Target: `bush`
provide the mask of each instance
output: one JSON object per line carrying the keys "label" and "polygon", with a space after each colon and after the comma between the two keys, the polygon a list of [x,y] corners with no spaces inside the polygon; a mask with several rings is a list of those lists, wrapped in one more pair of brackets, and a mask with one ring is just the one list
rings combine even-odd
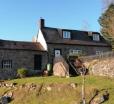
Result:
{"label": "bush", "polygon": [[27,76],[28,70],[24,68],[21,68],[17,70],[17,73],[20,78],[23,78]]}

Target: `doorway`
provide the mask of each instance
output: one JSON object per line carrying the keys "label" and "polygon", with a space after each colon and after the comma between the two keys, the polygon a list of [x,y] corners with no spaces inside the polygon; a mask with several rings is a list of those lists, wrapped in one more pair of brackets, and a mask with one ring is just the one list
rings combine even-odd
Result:
{"label": "doorway", "polygon": [[34,55],[34,70],[41,70],[42,62],[42,55]]}

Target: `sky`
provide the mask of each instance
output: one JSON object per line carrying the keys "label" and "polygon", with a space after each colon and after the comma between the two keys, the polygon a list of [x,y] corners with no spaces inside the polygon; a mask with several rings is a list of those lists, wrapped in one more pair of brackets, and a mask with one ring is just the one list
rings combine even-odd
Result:
{"label": "sky", "polygon": [[48,27],[54,27],[70,29],[81,30],[98,31],[99,33],[100,29],[100,26],[98,22],[98,18],[101,16],[102,10],[102,4],[101,0],[0,0],[0,39],[8,40],[25,41],[32,41],[32,37],[36,35],[37,35],[38,29],[38,22],[41,16],[44,20],[45,18],[45,25]]}

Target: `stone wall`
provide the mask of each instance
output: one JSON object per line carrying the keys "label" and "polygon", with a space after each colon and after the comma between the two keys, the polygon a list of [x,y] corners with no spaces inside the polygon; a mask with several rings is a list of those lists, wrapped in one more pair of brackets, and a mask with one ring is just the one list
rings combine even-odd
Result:
{"label": "stone wall", "polygon": [[104,52],[111,51],[111,48],[109,47],[104,47],[90,46],[86,46],[76,45],[72,45],[58,44],[48,44],[48,48],[49,58],[50,62],[53,62],[54,53],[54,49],[61,49],[61,53],[64,58],[69,54],[69,50],[72,49],[77,50],[75,49],[80,50],[82,50],[82,54],[87,55],[91,55],[96,54],[96,51],[100,51]]}
{"label": "stone wall", "polygon": [[92,75],[106,76],[109,77],[114,77],[114,57],[106,57],[108,58],[98,59],[94,59],[90,61],[84,63],[87,68],[89,69],[89,73]]}
{"label": "stone wall", "polygon": [[[24,68],[34,70],[34,55],[42,55],[42,64],[41,69],[38,70],[40,70],[44,69],[46,65],[48,60],[47,59],[47,53],[45,52],[36,51],[28,50],[10,50],[4,49],[6,50],[1,49],[0,52],[0,66],[1,72],[0,70],[1,74],[0,72],[1,75],[0,76],[4,76],[6,78],[7,78],[6,75],[9,75],[6,73],[5,75],[5,72],[9,72],[10,70],[10,74],[12,77],[11,73],[14,74],[13,72],[16,72],[14,71],[20,68]],[[12,60],[12,68],[10,69],[3,69],[2,66],[2,60]],[[4,74],[2,73],[3,71],[4,73]],[[7,70],[9,71],[4,71]]]}

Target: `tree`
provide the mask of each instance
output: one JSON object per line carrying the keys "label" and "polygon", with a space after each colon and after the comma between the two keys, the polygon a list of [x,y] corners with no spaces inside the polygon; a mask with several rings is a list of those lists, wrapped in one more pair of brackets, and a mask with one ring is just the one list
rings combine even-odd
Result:
{"label": "tree", "polygon": [[110,4],[108,8],[107,7],[107,11],[106,9],[105,11],[101,16],[99,19],[99,22],[101,26],[101,32],[105,39],[106,39],[111,42],[113,50],[114,48],[114,4]]}

